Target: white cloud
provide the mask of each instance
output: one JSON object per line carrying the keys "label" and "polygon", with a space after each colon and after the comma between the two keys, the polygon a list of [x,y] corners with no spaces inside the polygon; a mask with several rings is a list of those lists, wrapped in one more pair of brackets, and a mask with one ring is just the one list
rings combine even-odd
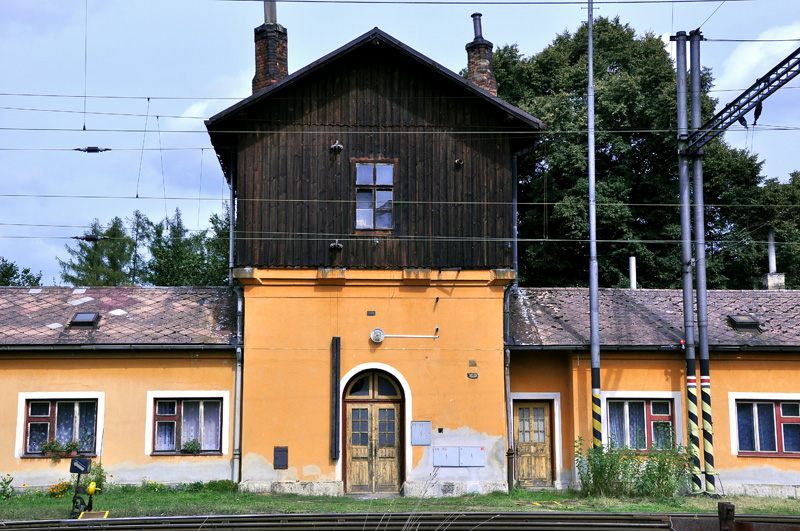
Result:
{"label": "white cloud", "polygon": [[[753,42],[743,43],[736,47],[724,63],[723,69],[715,81],[715,88],[722,90],[744,90],[766,73],[795,49],[797,42],[785,41],[787,42]],[[783,39],[797,39],[800,34],[800,21],[796,21],[788,25],[771,28],[762,32],[757,38],[763,41]]]}

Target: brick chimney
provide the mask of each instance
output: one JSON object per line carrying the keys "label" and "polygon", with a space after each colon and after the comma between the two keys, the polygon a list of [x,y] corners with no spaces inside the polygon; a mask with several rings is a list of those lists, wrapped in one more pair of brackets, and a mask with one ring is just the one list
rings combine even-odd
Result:
{"label": "brick chimney", "polygon": [[252,82],[252,91],[256,93],[279,81],[288,75],[287,30],[276,22],[266,22],[254,30],[255,37],[256,62],[255,75]]}
{"label": "brick chimney", "polygon": [[474,29],[474,40],[466,45],[466,49],[468,56],[467,79],[474,84],[496,96],[497,94],[497,83],[494,75],[492,61],[492,52],[493,44],[489,41],[484,39],[482,35],[481,22],[481,12],[472,14]]}

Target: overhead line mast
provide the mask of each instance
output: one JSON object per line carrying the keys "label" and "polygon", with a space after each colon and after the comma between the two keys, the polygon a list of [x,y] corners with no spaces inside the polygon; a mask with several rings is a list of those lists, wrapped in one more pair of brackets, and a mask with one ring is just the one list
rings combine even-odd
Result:
{"label": "overhead line mast", "polygon": [[752,110],[757,108],[766,98],[800,74],[800,46],[731,102],[709,120],[699,127],[688,137],[686,150],[690,153],[695,153],[716,137],[722,133]]}

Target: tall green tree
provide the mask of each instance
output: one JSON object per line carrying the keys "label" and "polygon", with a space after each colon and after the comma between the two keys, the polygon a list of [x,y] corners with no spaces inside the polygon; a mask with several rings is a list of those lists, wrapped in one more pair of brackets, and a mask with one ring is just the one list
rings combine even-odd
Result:
{"label": "tall green tree", "polygon": [[767,206],[767,227],[772,226],[775,231],[777,271],[785,273],[787,289],[800,289],[800,171],[795,171],[790,174],[788,182],[782,183],[775,179],[769,179],[763,188],[764,202]]}
{"label": "tall green tree", "polygon": [[230,259],[230,224],[229,209],[226,203],[221,214],[213,213],[209,220],[211,227],[205,234],[206,240],[207,277],[210,285],[224,285],[228,283]]}
{"label": "tall green tree", "polygon": [[[617,19],[597,18],[594,24],[595,120],[597,225],[600,284],[604,286],[627,286],[629,256],[636,256],[640,287],[678,287],[680,283],[680,221],[678,203],[676,114],[676,73],[662,41],[651,33],[640,35]],[[538,147],[521,161],[519,189],[520,217],[520,275],[527,285],[573,286],[588,285],[588,140],[587,135],[588,31],[585,23],[574,33],[567,31],[557,36],[552,44],[536,55],[525,57],[515,45],[501,47],[493,53],[499,96],[539,118],[548,126]],[[759,183],[760,167],[756,160],[717,141],[708,146],[706,196],[717,204],[730,205],[750,196]],[[716,210],[707,222],[707,238],[727,236],[741,219],[729,208]],[[721,258],[713,276],[719,283],[738,284],[744,281]],[[706,95],[712,83],[710,72],[704,70],[702,108],[706,119],[713,111],[715,101]],[[729,171],[737,172],[735,176],[723,177]]]}
{"label": "tall green tree", "polygon": [[30,268],[21,268],[14,262],[6,259],[0,255],[0,286],[39,286],[41,281],[42,273],[33,274]]}
{"label": "tall green tree", "polygon": [[135,246],[135,242],[127,235],[123,220],[118,217],[114,217],[106,228],[102,227],[97,219],[93,220],[88,230],[83,233],[84,240],[79,240],[75,248],[68,245],[64,246],[71,257],[67,262],[57,258],[61,269],[61,277],[64,282],[76,286],[120,286],[132,284],[130,273],[130,265]]}
{"label": "tall green tree", "polygon": [[228,281],[228,251],[227,216],[214,214],[210,218],[211,228],[208,232],[190,233],[183,223],[180,210],[176,209],[174,216],[154,224],[150,222],[147,234],[149,258],[142,278],[149,284],[161,286],[180,286],[225,285]]}

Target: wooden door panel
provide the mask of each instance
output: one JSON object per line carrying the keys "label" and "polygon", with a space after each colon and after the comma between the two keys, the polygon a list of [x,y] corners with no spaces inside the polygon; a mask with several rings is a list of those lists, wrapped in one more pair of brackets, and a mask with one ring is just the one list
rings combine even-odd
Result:
{"label": "wooden door panel", "polygon": [[514,412],[516,461],[516,478],[521,486],[550,486],[552,482],[552,450],[550,430],[550,403],[515,403]]}
{"label": "wooden door panel", "polygon": [[376,473],[375,492],[398,492],[400,487],[399,476],[399,431],[398,413],[399,409],[397,404],[381,404],[376,406],[374,411],[378,418],[376,436]]}
{"label": "wooden door panel", "polygon": [[347,422],[346,449],[348,458],[347,465],[347,481],[348,489],[353,492],[372,492],[372,465],[370,457],[370,447],[369,440],[371,431],[370,420],[370,408],[359,405],[347,405]]}

